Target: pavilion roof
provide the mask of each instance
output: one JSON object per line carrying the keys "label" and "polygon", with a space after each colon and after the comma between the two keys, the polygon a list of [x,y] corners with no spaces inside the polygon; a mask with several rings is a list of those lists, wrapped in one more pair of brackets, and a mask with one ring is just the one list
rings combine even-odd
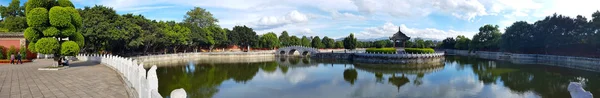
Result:
{"label": "pavilion roof", "polygon": [[405,41],[410,39],[410,37],[409,37],[403,33],[402,34],[401,29],[399,26],[399,31],[395,33],[391,38],[390,36],[390,40],[398,40]]}

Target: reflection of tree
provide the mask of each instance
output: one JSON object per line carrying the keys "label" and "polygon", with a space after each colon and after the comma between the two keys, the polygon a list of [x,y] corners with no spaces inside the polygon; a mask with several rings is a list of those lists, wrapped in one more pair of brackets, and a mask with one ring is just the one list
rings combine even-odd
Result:
{"label": "reflection of tree", "polygon": [[305,64],[310,64],[310,62],[309,58],[302,58],[302,62]]}
{"label": "reflection of tree", "polygon": [[421,85],[423,83],[422,78],[424,77],[424,73],[418,73],[416,78],[414,79],[413,84],[417,86]]}
{"label": "reflection of tree", "polygon": [[358,74],[356,70],[354,69],[345,69],[343,75],[344,73],[344,80],[345,80],[351,84],[352,85],[354,84],[357,79],[357,74]]}
{"label": "reflection of tree", "polygon": [[281,70],[283,74],[286,74],[288,72],[289,68],[288,66],[283,66],[279,65],[279,69]]}
{"label": "reflection of tree", "polygon": [[409,80],[403,73],[401,77],[396,77],[394,73],[391,78],[390,76],[389,80],[388,78],[388,83],[390,83],[395,86],[396,86],[399,91],[399,89],[400,87],[408,83],[409,82],[411,81]]}
{"label": "reflection of tree", "polygon": [[265,63],[262,63],[264,64],[259,67],[264,71],[268,73],[272,73],[276,71],[278,66],[279,65],[275,62],[269,62]]}
{"label": "reflection of tree", "polygon": [[[243,64],[200,64],[195,66],[194,72],[186,72],[186,66],[176,66],[176,68],[161,68],[157,69],[157,74],[159,78],[159,92],[164,96],[170,95],[170,91],[179,88],[184,88],[187,92],[189,97],[194,98],[209,98],[218,92],[218,86],[223,82],[227,80],[232,79],[237,82],[244,83],[250,80],[254,77],[258,71],[261,63],[245,63]],[[275,64],[275,69],[277,68],[277,64]]]}
{"label": "reflection of tree", "polygon": [[295,65],[299,64],[300,60],[300,58],[288,58],[290,63],[290,64]]}
{"label": "reflection of tree", "polygon": [[494,83],[499,80],[503,82],[502,84],[513,92],[522,93],[533,92],[544,98],[548,97],[565,98],[571,97],[567,89],[569,82],[577,82],[585,80],[586,90],[590,90],[595,95],[600,94],[600,86],[598,86],[600,80],[596,75],[599,73],[588,72],[570,69],[567,68],[551,67],[547,65],[529,65],[515,64],[506,62],[492,61],[479,59],[465,58],[467,57],[458,58],[446,57],[447,62],[458,62],[458,66],[471,67],[473,72],[477,75],[480,81],[487,84]]}
{"label": "reflection of tree", "polygon": [[375,73],[376,81],[376,82],[380,83],[384,83],[382,82],[383,80],[383,74],[381,73]]}

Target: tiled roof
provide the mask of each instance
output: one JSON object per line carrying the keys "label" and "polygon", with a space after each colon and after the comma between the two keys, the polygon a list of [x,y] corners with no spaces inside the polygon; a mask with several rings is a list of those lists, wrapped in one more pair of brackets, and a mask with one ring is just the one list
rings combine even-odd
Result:
{"label": "tiled roof", "polygon": [[24,36],[23,32],[8,32],[6,33],[0,33],[0,37],[5,37],[3,38],[10,37],[24,37]]}

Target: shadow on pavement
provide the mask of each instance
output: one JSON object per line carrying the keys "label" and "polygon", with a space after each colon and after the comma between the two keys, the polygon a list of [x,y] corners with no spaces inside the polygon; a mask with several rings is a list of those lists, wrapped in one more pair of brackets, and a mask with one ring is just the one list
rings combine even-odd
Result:
{"label": "shadow on pavement", "polygon": [[77,67],[88,66],[92,66],[100,64],[98,62],[88,61],[76,61],[72,63],[68,66],[71,67]]}

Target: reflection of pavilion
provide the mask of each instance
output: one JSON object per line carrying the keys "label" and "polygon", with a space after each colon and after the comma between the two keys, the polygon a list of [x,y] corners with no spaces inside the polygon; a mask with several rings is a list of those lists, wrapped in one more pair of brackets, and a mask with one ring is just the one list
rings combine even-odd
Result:
{"label": "reflection of pavilion", "polygon": [[294,57],[278,57],[276,61],[281,66],[298,67],[303,67],[318,66],[318,63],[316,63],[312,62],[310,58]]}
{"label": "reflection of pavilion", "polygon": [[389,78],[388,81],[390,83],[397,87],[398,91],[400,87],[410,82],[410,81],[403,73],[401,77],[394,76],[396,75],[394,74],[393,73],[392,77]]}
{"label": "reflection of pavilion", "polygon": [[[354,66],[357,69],[372,73],[392,74],[413,74],[426,73],[430,73],[441,70],[444,68],[444,64],[445,63],[442,62],[438,63],[429,63],[424,66],[425,64],[376,64],[363,64],[355,63]],[[419,67],[412,67],[414,66],[421,66]]]}

